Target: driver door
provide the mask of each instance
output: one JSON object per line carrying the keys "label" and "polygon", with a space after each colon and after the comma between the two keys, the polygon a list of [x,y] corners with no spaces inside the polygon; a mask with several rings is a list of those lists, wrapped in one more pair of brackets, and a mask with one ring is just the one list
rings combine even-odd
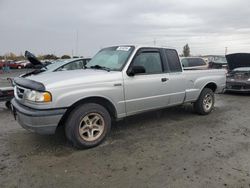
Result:
{"label": "driver door", "polygon": [[133,76],[128,76],[128,74],[124,74],[124,81],[125,99],[127,115],[130,115],[145,111],[152,109],[160,108],[169,104],[169,97],[164,88],[166,87],[168,73],[164,73],[162,59],[162,55],[160,51],[155,48],[150,49],[146,48],[148,49],[143,49],[139,50],[132,61],[130,66],[141,66],[145,68],[145,73],[141,74],[137,74]]}

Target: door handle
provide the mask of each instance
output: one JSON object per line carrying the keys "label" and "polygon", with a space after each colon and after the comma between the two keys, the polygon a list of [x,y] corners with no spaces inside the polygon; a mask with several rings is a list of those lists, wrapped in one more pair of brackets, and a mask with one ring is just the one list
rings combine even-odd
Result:
{"label": "door handle", "polygon": [[168,81],[168,78],[161,78],[161,81],[164,82]]}

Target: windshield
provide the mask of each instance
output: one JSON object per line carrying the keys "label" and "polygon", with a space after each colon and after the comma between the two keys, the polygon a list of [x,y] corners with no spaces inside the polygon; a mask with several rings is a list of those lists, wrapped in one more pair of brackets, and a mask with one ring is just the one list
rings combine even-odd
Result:
{"label": "windshield", "polygon": [[87,68],[91,68],[102,67],[106,68],[112,71],[119,71],[121,70],[128,59],[131,53],[133,52],[134,48],[133,46],[117,46],[113,47],[105,48],[100,51],[88,62],[87,67]]}

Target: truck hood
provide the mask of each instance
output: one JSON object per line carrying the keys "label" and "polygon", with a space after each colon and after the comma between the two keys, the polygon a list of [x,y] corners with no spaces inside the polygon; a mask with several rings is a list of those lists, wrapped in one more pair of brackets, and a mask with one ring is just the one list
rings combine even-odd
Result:
{"label": "truck hood", "polygon": [[35,81],[43,84],[46,88],[47,89],[60,87],[86,84],[92,84],[102,82],[119,81],[117,80],[122,79],[122,73],[118,71],[110,71],[110,72],[102,70],[90,69],[80,69],[82,70],[64,71],[52,72],[45,74],[31,75],[33,76],[26,77],[26,79],[33,81]]}
{"label": "truck hood", "polygon": [[231,71],[237,68],[242,67],[250,67],[250,53],[234,53],[236,54],[232,54],[226,55],[226,57],[228,64],[229,71]]}

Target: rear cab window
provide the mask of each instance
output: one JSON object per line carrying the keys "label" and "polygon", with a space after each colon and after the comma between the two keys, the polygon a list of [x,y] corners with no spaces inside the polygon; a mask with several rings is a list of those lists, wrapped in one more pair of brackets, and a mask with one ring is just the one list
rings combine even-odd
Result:
{"label": "rear cab window", "polygon": [[179,58],[177,51],[172,49],[164,49],[165,57],[166,57],[165,60],[166,65],[168,68],[170,73],[181,72],[182,72],[182,68]]}

